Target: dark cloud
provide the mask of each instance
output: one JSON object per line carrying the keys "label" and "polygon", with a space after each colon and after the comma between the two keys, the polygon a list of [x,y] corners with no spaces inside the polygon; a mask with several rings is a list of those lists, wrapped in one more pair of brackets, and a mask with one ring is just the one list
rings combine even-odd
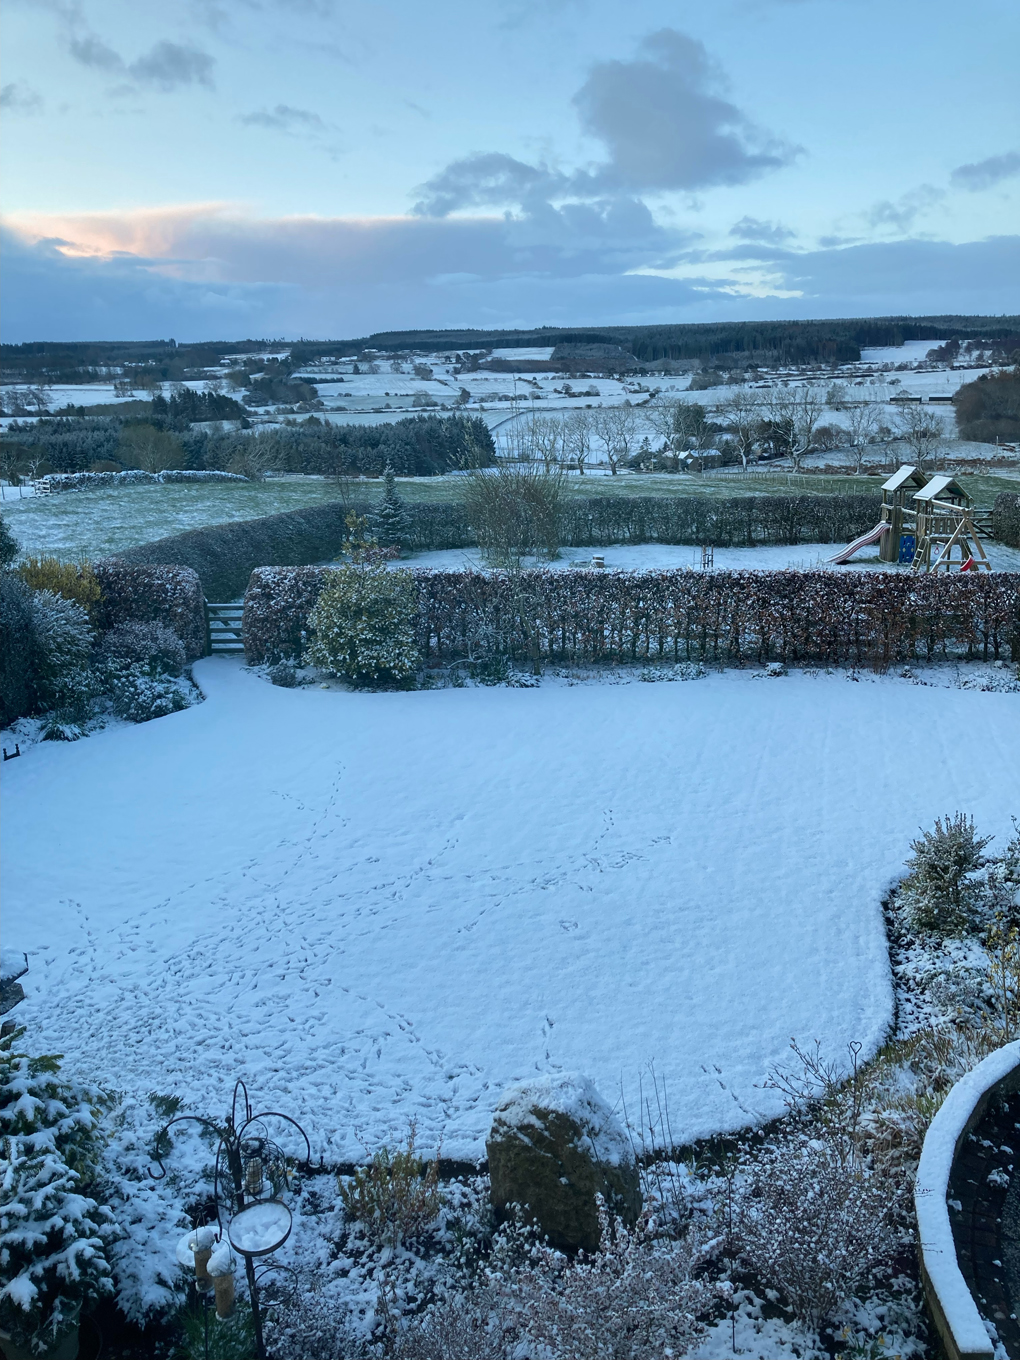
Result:
{"label": "dark cloud", "polygon": [[86,31],[72,32],[68,39],[68,48],[73,58],[84,66],[129,80],[140,86],[170,92],[181,87],[199,85],[211,88],[215,59],[194,46],[179,44],[164,40],[155,43],[151,49],[129,64],[118,53],[95,34]]}
{"label": "dark cloud", "polygon": [[19,113],[32,114],[40,112],[43,106],[43,100],[40,94],[28,86],[20,82],[11,82],[0,88],[0,109],[8,113]]}
{"label": "dark cloud", "polygon": [[638,59],[597,63],[573,100],[585,129],[609,148],[610,161],[593,173],[596,181],[633,191],[684,190],[744,183],[790,162],[798,151],[757,128],[745,114],[722,96],[723,76],[700,42],[672,29],[662,29],[641,41]]}
{"label": "dark cloud", "polygon": [[312,111],[296,108],[282,104],[278,104],[271,110],[264,109],[245,115],[238,116],[242,124],[261,127],[290,134],[306,134],[310,132],[317,133],[326,131],[326,125],[322,119]]}
{"label": "dark cloud", "polygon": [[746,215],[730,228],[729,235],[744,241],[759,242],[778,245],[793,238],[797,233],[779,223],[757,219]]}
{"label": "dark cloud", "polygon": [[979,162],[962,165],[952,171],[951,180],[954,186],[975,192],[993,187],[1004,179],[1020,174],[1020,151],[1011,151],[1000,155],[991,157]]}
{"label": "dark cloud", "polygon": [[494,152],[477,154],[454,161],[421,187],[422,197],[413,209],[416,214],[441,217],[463,208],[510,204],[519,205],[540,203],[567,192],[568,180],[566,176],[524,163],[505,153]]}

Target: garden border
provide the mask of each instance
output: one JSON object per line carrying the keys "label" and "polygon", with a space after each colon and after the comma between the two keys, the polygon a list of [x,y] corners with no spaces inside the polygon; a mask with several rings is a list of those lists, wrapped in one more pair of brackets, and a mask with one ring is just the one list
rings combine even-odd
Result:
{"label": "garden border", "polygon": [[1020,1040],[994,1051],[953,1086],[931,1123],[925,1137],[915,1181],[915,1207],[918,1226],[920,1269],[925,1296],[949,1360],[993,1360],[994,1348],[958,1262],[947,1200],[953,1166],[967,1137],[980,1122],[994,1096],[1020,1090]]}

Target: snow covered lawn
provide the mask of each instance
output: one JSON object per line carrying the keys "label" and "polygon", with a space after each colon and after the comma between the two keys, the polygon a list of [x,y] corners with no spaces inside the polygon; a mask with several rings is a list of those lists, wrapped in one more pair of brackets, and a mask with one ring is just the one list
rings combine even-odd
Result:
{"label": "snow covered lawn", "polygon": [[[686,1140],[778,1111],[776,1096],[757,1087],[794,1037],[838,1053],[851,1038],[874,1050],[890,1021],[891,985],[879,902],[919,826],[960,807],[1001,840],[1020,801],[1020,726],[1015,695],[913,685],[907,679],[801,673],[774,679],[733,671],[686,683],[573,683],[550,676],[538,689],[475,688],[381,694],[276,689],[228,658],[196,665],[207,703],[146,725],[115,728],[78,743],[39,745],[4,767],[4,945],[30,955],[19,1019],[31,1025],[35,1050],[64,1052],[68,1070],[135,1095],[179,1093],[191,1109],[221,1113],[236,1076],[245,1076],[259,1105],[290,1110],[309,1127],[315,1151],[337,1159],[406,1135],[407,1119],[418,1116],[420,1146],[452,1156],[479,1156],[502,1086],[535,1072],[578,1067],[613,1101],[624,1083],[631,1100],[650,1061],[669,1086],[674,1134]],[[912,732],[923,733],[924,768],[906,759]]]}

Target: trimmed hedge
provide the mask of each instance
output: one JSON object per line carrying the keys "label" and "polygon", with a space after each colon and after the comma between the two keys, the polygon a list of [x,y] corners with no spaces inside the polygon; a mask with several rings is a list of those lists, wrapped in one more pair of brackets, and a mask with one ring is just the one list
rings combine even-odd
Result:
{"label": "trimmed hedge", "polygon": [[1000,492],[994,502],[992,516],[993,536],[997,541],[1014,548],[1020,548],[1020,493],[1008,492]]}
{"label": "trimmed hedge", "polygon": [[[526,571],[516,581],[506,573],[416,571],[411,572],[418,592],[418,645],[427,665],[471,655],[478,660],[499,652],[522,660],[530,656],[536,635],[543,659],[568,664],[697,660],[727,666],[776,660],[797,664],[864,664],[880,667],[900,661],[949,657],[1020,659],[1020,573],[910,575],[891,572],[775,571]],[[253,664],[300,652],[310,610],[329,574],[328,566],[254,571],[243,603],[246,658]]]}
{"label": "trimmed hedge", "polygon": [[187,659],[191,661],[206,653],[206,621],[202,585],[196,573],[188,568],[164,565],[133,565],[114,558],[94,563],[93,569],[102,589],[102,598],[93,611],[93,620],[98,629],[104,632],[121,623],[139,621],[158,621],[169,627],[183,642]]}
{"label": "trimmed hedge", "polygon": [[[601,497],[564,499],[560,540],[566,548],[632,542],[707,543],[722,547],[809,542],[848,542],[877,522],[881,503],[877,496],[855,496],[659,497]],[[208,599],[225,602],[241,594],[256,567],[311,564],[335,557],[342,547],[347,510],[370,516],[378,503],[358,502],[346,507],[339,502],[193,530],[123,551],[119,558],[129,563],[173,563],[191,567],[200,577]],[[404,547],[421,551],[472,546],[476,541],[462,502],[404,503],[409,530]]]}

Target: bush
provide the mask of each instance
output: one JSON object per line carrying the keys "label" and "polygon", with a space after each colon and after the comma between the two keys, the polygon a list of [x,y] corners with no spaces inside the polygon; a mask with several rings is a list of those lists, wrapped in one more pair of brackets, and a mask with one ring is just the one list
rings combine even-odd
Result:
{"label": "bush", "polygon": [[364,1225],[375,1245],[396,1247],[407,1241],[418,1239],[437,1217],[441,1203],[438,1185],[438,1160],[427,1164],[415,1152],[415,1127],[412,1122],[406,1148],[392,1153],[386,1146],[377,1152],[368,1166],[357,1170],[352,1177],[338,1177],[338,1189],[347,1214]]}
{"label": "bush", "polygon": [[32,592],[33,668],[34,699],[37,706],[47,709],[74,704],[88,685],[87,677],[93,638],[93,632],[85,609],[77,603],[47,590]]}
{"label": "bush", "polygon": [[998,440],[1013,441],[1020,438],[1020,370],[1005,370],[982,375],[976,380],[960,387],[955,398],[955,412],[960,438],[992,443]]}
{"label": "bush", "polygon": [[7,567],[18,557],[19,546],[2,514],[0,514],[0,570]]}
{"label": "bush", "polygon": [[190,706],[190,698],[180,684],[172,677],[160,674],[154,675],[137,667],[133,667],[113,676],[111,690],[114,712],[120,717],[135,723],[142,723],[180,711]]}
{"label": "bush", "polygon": [[360,687],[406,683],[421,664],[415,637],[415,595],[411,575],[405,571],[391,571],[381,564],[360,562],[333,569],[307,620],[315,636],[308,650],[309,660],[327,671]]}
{"label": "bush", "polygon": [[34,702],[33,669],[34,636],[31,592],[21,579],[9,572],[1,572],[0,577],[0,725],[5,727],[20,717],[31,712]]}
{"label": "bush", "polygon": [[103,636],[100,650],[102,658],[109,666],[120,669],[136,666],[151,674],[181,675],[186,662],[184,645],[176,634],[161,621],[127,621],[116,626]]}
{"label": "bush", "polygon": [[18,565],[17,572],[32,590],[45,590],[79,603],[91,617],[99,603],[102,595],[101,587],[90,563],[84,562],[77,564],[63,562],[54,557],[29,557]]}
{"label": "bush", "polygon": [[992,522],[993,526],[993,535],[997,541],[1015,548],[1020,548],[1020,494],[1012,492],[1002,492],[997,496],[993,506]]}
{"label": "bush", "polygon": [[893,1223],[896,1198],[889,1185],[833,1141],[792,1135],[763,1147],[745,1184],[740,1189],[734,1226],[741,1251],[763,1284],[781,1291],[799,1318],[816,1327],[833,1317],[837,1309],[895,1253],[899,1238]]}
{"label": "bush", "polygon": [[509,467],[502,464],[494,474],[478,472],[469,479],[466,495],[467,516],[478,542],[492,564],[505,567],[519,567],[523,558],[530,556],[554,558],[558,555],[560,539],[560,508],[563,486],[563,475],[546,473],[540,466]]}
{"label": "bush", "polygon": [[95,625],[104,632],[123,622],[162,622],[183,642],[188,662],[206,654],[206,618],[201,583],[196,573],[183,567],[133,565],[114,558],[94,564],[94,570],[102,590],[102,598],[95,614]]}
{"label": "bush", "polygon": [[296,669],[293,664],[282,661],[269,668],[268,677],[273,685],[287,688],[296,687],[298,682]]}
{"label": "bush", "polygon": [[984,897],[985,885],[974,876],[988,863],[982,852],[993,837],[977,837],[974,821],[961,811],[952,816],[936,819],[934,831],[922,831],[920,839],[911,842],[912,856],[906,861],[909,872],[900,885],[901,901],[908,906],[915,928],[943,935],[958,935],[974,923],[975,913]]}

